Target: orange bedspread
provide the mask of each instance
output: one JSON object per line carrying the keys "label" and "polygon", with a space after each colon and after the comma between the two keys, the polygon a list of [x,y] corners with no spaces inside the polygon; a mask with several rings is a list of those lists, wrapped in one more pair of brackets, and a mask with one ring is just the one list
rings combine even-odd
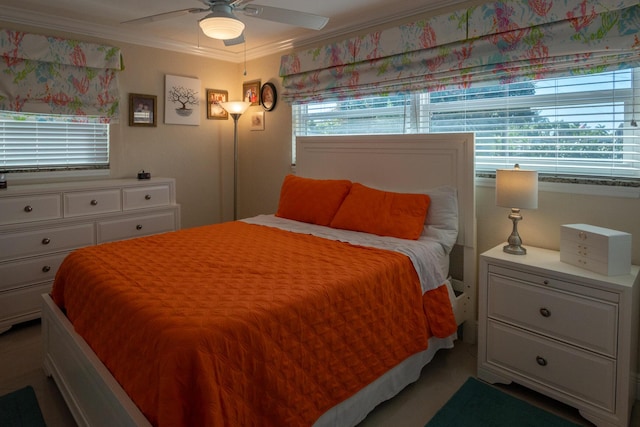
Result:
{"label": "orange bedspread", "polygon": [[444,286],[422,296],[418,279],[410,260],[403,254],[351,245],[262,226],[233,222],[79,249],[67,257],[58,272],[52,293],[53,300],[66,311],[66,315],[154,426],[310,426],[323,413],[352,394],[407,357],[426,348],[429,334],[445,337],[453,333],[456,327]]}

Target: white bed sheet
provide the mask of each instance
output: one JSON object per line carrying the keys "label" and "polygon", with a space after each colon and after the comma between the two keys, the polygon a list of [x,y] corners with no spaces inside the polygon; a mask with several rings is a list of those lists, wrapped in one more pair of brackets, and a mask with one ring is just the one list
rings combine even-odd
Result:
{"label": "white bed sheet", "polygon": [[398,252],[404,254],[410,258],[419,277],[423,293],[436,288],[445,283],[448,275],[449,257],[440,243],[432,237],[423,235],[417,240],[411,240],[381,236],[360,232],[338,229],[281,218],[274,215],[260,215],[240,220],[247,223],[273,227],[293,232],[312,235],[332,240],[340,241],[356,245],[371,247]]}

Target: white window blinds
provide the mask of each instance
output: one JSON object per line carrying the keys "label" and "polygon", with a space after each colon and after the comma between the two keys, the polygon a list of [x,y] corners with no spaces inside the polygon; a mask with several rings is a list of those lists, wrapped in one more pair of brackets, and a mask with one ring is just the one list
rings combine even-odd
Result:
{"label": "white window blinds", "polygon": [[476,171],[481,172],[493,172],[499,168],[512,168],[514,163],[547,174],[640,178],[640,135],[636,121],[640,123],[640,108],[634,87],[640,82],[638,71],[630,69],[597,74],[492,86],[463,90],[453,90],[386,97],[376,97],[353,100],[294,105],[294,135],[404,133],[474,132],[476,144]]}
{"label": "white window blinds", "polygon": [[28,171],[58,169],[71,169],[75,168],[109,166],[109,125],[98,119],[82,117],[26,114],[22,113],[1,112],[0,117],[0,169],[5,171],[16,170]]}

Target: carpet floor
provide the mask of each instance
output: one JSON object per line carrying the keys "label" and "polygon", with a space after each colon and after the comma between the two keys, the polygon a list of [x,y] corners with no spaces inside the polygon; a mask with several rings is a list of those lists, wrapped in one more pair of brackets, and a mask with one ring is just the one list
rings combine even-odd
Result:
{"label": "carpet floor", "polygon": [[0,425],[3,427],[46,427],[45,423],[38,404],[34,389],[30,386],[28,386],[0,397]]}
{"label": "carpet floor", "polygon": [[488,384],[474,378],[469,378],[463,385],[436,414],[425,427],[574,427],[578,425],[503,392]]}

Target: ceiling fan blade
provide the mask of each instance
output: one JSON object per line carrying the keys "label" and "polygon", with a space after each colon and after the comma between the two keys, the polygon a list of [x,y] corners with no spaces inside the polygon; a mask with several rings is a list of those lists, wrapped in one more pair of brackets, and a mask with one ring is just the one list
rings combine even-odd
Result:
{"label": "ceiling fan blade", "polygon": [[135,19],[127,21],[121,22],[121,24],[140,24],[147,23],[169,19],[180,16],[192,13],[197,13],[208,12],[210,9],[196,8],[190,8],[179,10],[157,14]]}
{"label": "ceiling fan blade", "polygon": [[325,26],[330,18],[326,17],[298,11],[267,6],[255,5],[252,4],[239,9],[243,11],[245,15],[258,18],[305,28],[319,30]]}
{"label": "ceiling fan blade", "polygon": [[223,40],[225,46],[231,46],[244,43],[245,41],[244,37],[244,33],[239,36],[239,37],[232,39]]}

